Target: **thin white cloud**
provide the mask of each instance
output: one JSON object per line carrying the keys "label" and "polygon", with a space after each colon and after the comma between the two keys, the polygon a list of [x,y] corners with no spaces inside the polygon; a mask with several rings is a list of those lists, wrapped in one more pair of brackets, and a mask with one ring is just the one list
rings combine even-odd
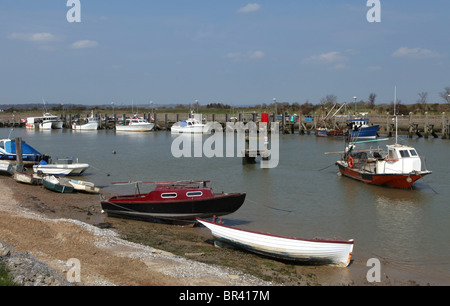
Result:
{"label": "thin white cloud", "polygon": [[309,63],[318,63],[320,64],[325,63],[323,64],[332,63],[341,63],[347,60],[347,57],[345,56],[340,52],[336,51],[332,51],[332,52],[316,55],[311,56],[305,59],[304,62]]}
{"label": "thin white cloud", "polygon": [[80,40],[75,42],[69,46],[73,49],[77,49],[94,48],[96,47],[100,44],[96,41],[88,40]]}
{"label": "thin white cloud", "polygon": [[[332,65],[336,69],[342,69],[346,68],[346,63],[348,59],[348,57],[341,52],[337,51],[332,51],[330,52],[311,56],[303,60],[304,63],[311,64],[324,64]],[[348,51],[345,53],[353,53],[353,51]]]}
{"label": "thin white cloud", "polygon": [[236,12],[239,14],[243,14],[252,13],[259,11],[261,9],[261,5],[260,5],[256,3],[249,3],[249,4],[243,7],[239,8],[240,9]]}
{"label": "thin white cloud", "polygon": [[395,51],[392,55],[392,57],[408,58],[413,59],[433,58],[441,56],[440,55],[440,54],[434,51],[428,49],[416,48],[401,47]]}
{"label": "thin white cloud", "polygon": [[24,41],[40,43],[44,43],[56,41],[58,40],[56,36],[50,33],[13,33],[8,36],[9,39],[14,40],[20,40]]}
{"label": "thin white cloud", "polygon": [[224,57],[238,61],[243,60],[257,60],[261,59],[265,57],[265,53],[261,51],[252,51],[245,53],[239,52],[235,52],[229,53]]}

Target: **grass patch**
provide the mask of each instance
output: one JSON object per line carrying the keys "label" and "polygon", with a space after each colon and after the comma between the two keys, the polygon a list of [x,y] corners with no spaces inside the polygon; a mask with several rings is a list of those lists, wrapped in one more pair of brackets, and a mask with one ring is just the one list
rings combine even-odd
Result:
{"label": "grass patch", "polygon": [[14,283],[13,280],[12,276],[6,268],[4,264],[2,263],[0,263],[0,286],[18,286],[18,284]]}

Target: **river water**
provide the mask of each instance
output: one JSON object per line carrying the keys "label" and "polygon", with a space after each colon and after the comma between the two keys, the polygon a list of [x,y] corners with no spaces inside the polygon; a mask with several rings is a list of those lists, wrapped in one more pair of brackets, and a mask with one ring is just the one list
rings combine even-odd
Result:
{"label": "river water", "polygon": [[[247,192],[246,202],[237,212],[224,217],[227,223],[252,230],[305,238],[324,238],[355,239],[353,259],[363,262],[374,257],[422,278],[446,284],[450,283],[450,169],[449,162],[450,140],[399,137],[399,142],[413,145],[421,156],[425,156],[427,168],[434,173],[416,182],[413,190],[400,190],[368,185],[337,175],[338,170],[334,163],[341,155],[323,153],[343,150],[344,144],[341,138],[321,138],[310,135],[279,135],[279,162],[276,168],[262,169],[259,164],[243,164],[240,157],[216,158],[175,158],[171,151],[172,142],[178,137],[164,131],[145,133],[117,133],[113,130],[87,131],[77,132],[68,130],[39,131],[23,129],[15,129],[10,137],[20,137],[38,150],[55,158],[72,156],[92,165],[83,178],[105,187],[108,192],[134,192],[134,186],[117,186],[110,183],[129,181],[208,180],[216,192]],[[1,129],[1,138],[7,138],[9,130]],[[141,185],[141,191],[150,190],[154,185]],[[382,148],[393,141],[375,143]]]}

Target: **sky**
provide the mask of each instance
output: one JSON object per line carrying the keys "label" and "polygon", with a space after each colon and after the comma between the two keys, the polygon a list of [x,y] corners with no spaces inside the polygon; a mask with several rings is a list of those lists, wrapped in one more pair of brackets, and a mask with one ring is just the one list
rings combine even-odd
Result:
{"label": "sky", "polygon": [[428,92],[428,103],[446,103],[438,96],[450,83],[450,0],[379,0],[380,6],[378,17],[380,22],[369,22],[367,15],[374,7],[368,5],[368,0],[246,0],[132,0],[128,1],[80,0],[79,22],[68,22],[67,12],[75,7],[67,6],[67,0],[0,0],[0,104],[42,103],[42,99],[49,103],[99,105],[113,102],[117,105],[148,104],[152,101],[154,105],[222,103],[232,105],[254,105],[273,102],[306,103],[318,104],[328,94],[336,95],[339,102],[353,102],[353,96],[366,101],[371,93],[377,94],[376,104],[389,103],[394,100],[394,87],[397,87],[397,97],[405,104],[417,103],[419,92]]}

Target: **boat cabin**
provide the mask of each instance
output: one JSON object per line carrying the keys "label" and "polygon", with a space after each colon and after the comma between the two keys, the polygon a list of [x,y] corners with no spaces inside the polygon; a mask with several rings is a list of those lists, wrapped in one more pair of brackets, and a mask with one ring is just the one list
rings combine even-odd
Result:
{"label": "boat cabin", "polygon": [[347,123],[348,127],[354,130],[357,130],[362,127],[368,127],[369,125],[369,119],[367,118],[357,118],[348,120],[347,119]]}
{"label": "boat cabin", "polygon": [[377,162],[377,173],[410,173],[414,171],[422,171],[422,165],[421,158],[413,147],[402,145],[396,144],[394,145],[388,145],[387,147],[388,151],[385,159],[379,160]]}
{"label": "boat cabin", "polygon": [[154,190],[148,193],[139,193],[132,195],[127,195],[115,196],[110,200],[120,201],[122,200],[127,201],[131,198],[137,203],[141,201],[146,202],[185,201],[194,200],[210,199],[214,197],[214,196],[210,187],[206,186],[206,182],[203,182],[203,184],[178,184],[180,183],[172,184],[158,184]]}

